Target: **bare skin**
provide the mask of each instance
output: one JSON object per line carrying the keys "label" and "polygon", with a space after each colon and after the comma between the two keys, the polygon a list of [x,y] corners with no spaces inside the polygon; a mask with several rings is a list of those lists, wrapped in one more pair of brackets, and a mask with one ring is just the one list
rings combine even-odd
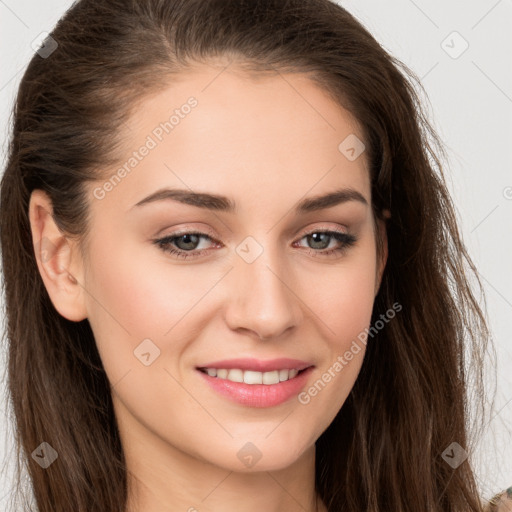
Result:
{"label": "bare skin", "polygon": [[[387,247],[380,262],[376,253],[375,227],[371,211],[370,184],[365,153],[351,162],[337,147],[349,134],[364,138],[355,120],[303,74],[286,74],[254,79],[228,69],[201,65],[138,105],[124,132],[124,157],[108,176],[114,174],[151,136],[157,144],[113,187],[102,181],[89,184],[92,231],[86,259],[82,259],[75,242],[61,234],[50,215],[53,207],[45,194],[35,190],[30,199],[30,215],[34,244],[46,236],[56,248],[52,258],[38,258],[38,267],[55,308],[73,322],[88,318],[111,385],[113,400],[130,476],[127,512],[229,512],[328,511],[315,494],[315,443],[341,408],[355,382],[364,357],[365,345],[305,404],[296,397],[273,407],[253,407],[236,403],[212,390],[195,367],[210,361],[244,356],[265,360],[283,357],[301,359],[315,366],[303,390],[311,389],[370,324],[372,308],[387,258]],[[164,187],[223,195],[236,202],[237,212],[213,211],[167,199],[133,206],[148,195]],[[317,211],[294,213],[297,202],[347,187],[360,193],[368,204],[353,199]],[[190,250],[191,239],[177,238],[172,248],[197,254],[181,259],[152,242],[180,231],[205,233]],[[159,141],[154,130],[192,96],[197,102]],[[316,241],[305,235],[332,230],[355,235],[355,244],[326,256],[326,251],[344,246],[337,238],[317,235]],[[133,354],[146,338],[151,361],[148,366]],[[239,451],[245,446],[261,457],[252,465],[243,462]],[[237,249],[262,252],[250,264]]]}

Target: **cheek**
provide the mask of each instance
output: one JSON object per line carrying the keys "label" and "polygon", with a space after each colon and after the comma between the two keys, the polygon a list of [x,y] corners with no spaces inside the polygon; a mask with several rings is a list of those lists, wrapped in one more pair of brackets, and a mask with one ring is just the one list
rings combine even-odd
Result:
{"label": "cheek", "polygon": [[[207,290],[198,295],[198,285],[191,286],[192,272],[184,272],[178,268],[171,273],[170,267],[162,263],[162,258],[157,265],[155,258],[148,258],[149,250],[129,244],[97,244],[97,250],[91,251],[91,272],[86,281],[88,317],[104,367],[111,382],[116,382],[125,375],[127,371],[131,371],[131,379],[135,378],[137,373],[148,369],[138,357],[140,347],[147,347],[142,353],[150,352],[150,358],[154,361],[149,368],[161,367],[164,362],[164,353],[171,353],[178,358],[186,342],[180,343],[181,320]],[[172,352],[168,350],[172,344]]]}
{"label": "cheek", "polygon": [[134,342],[139,338],[151,337],[162,338],[187,312],[201,297],[214,282],[215,276],[210,277],[211,283],[202,283],[197,281],[197,273],[185,266],[174,265],[159,254],[157,248],[149,248],[140,244],[126,243],[118,246],[103,246],[102,250],[95,251],[91,265],[94,269],[87,286],[93,296],[89,301],[88,307],[92,312],[92,316],[97,318],[96,325],[101,326],[115,323],[125,334],[129,332]]}
{"label": "cheek", "polygon": [[319,266],[315,273],[309,272],[308,278],[300,281],[301,287],[299,292],[318,319],[317,325],[323,324],[323,332],[333,348],[341,350],[363,331],[368,325],[371,319],[375,295],[375,281],[376,263],[373,244],[367,242],[360,245],[357,250],[340,259],[339,263],[322,268]]}
{"label": "cheek", "polygon": [[337,276],[332,276],[328,283],[329,287],[320,294],[312,304],[317,304],[315,311],[329,327],[328,337],[334,345],[340,350],[363,330],[370,322],[374,299],[374,283],[372,267],[364,267],[356,268],[352,267],[346,272],[342,272]]}
{"label": "cheek", "polygon": [[363,362],[366,349],[366,333],[370,323],[374,300],[374,267],[371,260],[365,261],[360,260],[357,265],[349,265],[335,273],[323,282],[329,287],[319,291],[310,297],[317,320],[317,331],[321,329],[324,338],[319,350],[321,363],[318,368],[315,377],[299,395],[298,400],[306,417],[315,417],[313,439],[318,438],[324,430],[334,419],[345,402],[357,379]]}
{"label": "cheek", "polygon": [[366,346],[366,333],[369,328],[374,304],[376,263],[373,244],[369,243],[364,247],[360,247],[359,251],[348,257],[340,264],[320,273],[310,281],[307,295],[305,287],[302,292],[302,296],[307,298],[306,302],[314,312],[317,330],[321,330],[325,343],[318,349],[322,354],[322,365],[313,386],[306,391],[301,402],[325,411],[330,411],[329,420],[332,420],[346,399],[356,380],[363,362]]}

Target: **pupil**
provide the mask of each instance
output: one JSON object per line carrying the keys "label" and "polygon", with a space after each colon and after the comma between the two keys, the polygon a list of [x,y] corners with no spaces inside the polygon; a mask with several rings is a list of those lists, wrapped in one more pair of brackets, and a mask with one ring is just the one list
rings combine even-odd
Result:
{"label": "pupil", "polygon": [[323,243],[322,242],[322,241],[316,239],[323,237],[329,238],[330,235],[329,235],[325,233],[314,233],[308,236],[313,239],[313,244],[315,244],[320,243],[321,247],[315,247],[318,248],[325,248],[325,239]]}
{"label": "pupil", "polygon": [[[181,239],[185,241],[185,245],[190,244],[193,246],[198,243],[197,242],[198,235],[190,234],[186,234],[177,239],[179,240],[178,241]],[[189,247],[183,247],[186,249],[192,249],[196,247],[191,247],[187,246]],[[192,238],[192,241],[189,240]],[[195,238],[196,240],[193,239]]]}

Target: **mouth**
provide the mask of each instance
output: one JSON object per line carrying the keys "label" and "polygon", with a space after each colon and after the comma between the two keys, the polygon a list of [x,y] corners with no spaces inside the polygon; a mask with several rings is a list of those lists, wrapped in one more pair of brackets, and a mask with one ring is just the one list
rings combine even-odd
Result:
{"label": "mouth", "polygon": [[312,366],[301,369],[294,368],[290,369],[282,368],[284,369],[263,372],[234,368],[230,369],[216,368],[209,368],[203,367],[197,369],[211,377],[218,379],[231,381],[237,383],[244,383],[250,385],[256,385],[260,384],[267,385],[273,385],[288,381],[296,378]]}
{"label": "mouth", "polygon": [[289,402],[301,392],[306,386],[314,369],[314,364],[300,370],[296,368],[276,370],[261,372],[236,368],[227,369],[223,368],[201,367],[196,368],[197,373],[208,387],[221,397],[242,406],[258,408],[271,408]]}

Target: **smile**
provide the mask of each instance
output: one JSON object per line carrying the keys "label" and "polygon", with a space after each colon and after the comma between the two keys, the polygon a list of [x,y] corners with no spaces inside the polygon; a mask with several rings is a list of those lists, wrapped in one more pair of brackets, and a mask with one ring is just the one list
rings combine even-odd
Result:
{"label": "smile", "polygon": [[251,385],[258,384],[272,385],[295,378],[302,370],[292,369],[284,369],[265,372],[237,369],[200,368],[200,371],[207,374],[211,377],[215,377],[219,379],[228,380],[233,382],[249,384]]}

